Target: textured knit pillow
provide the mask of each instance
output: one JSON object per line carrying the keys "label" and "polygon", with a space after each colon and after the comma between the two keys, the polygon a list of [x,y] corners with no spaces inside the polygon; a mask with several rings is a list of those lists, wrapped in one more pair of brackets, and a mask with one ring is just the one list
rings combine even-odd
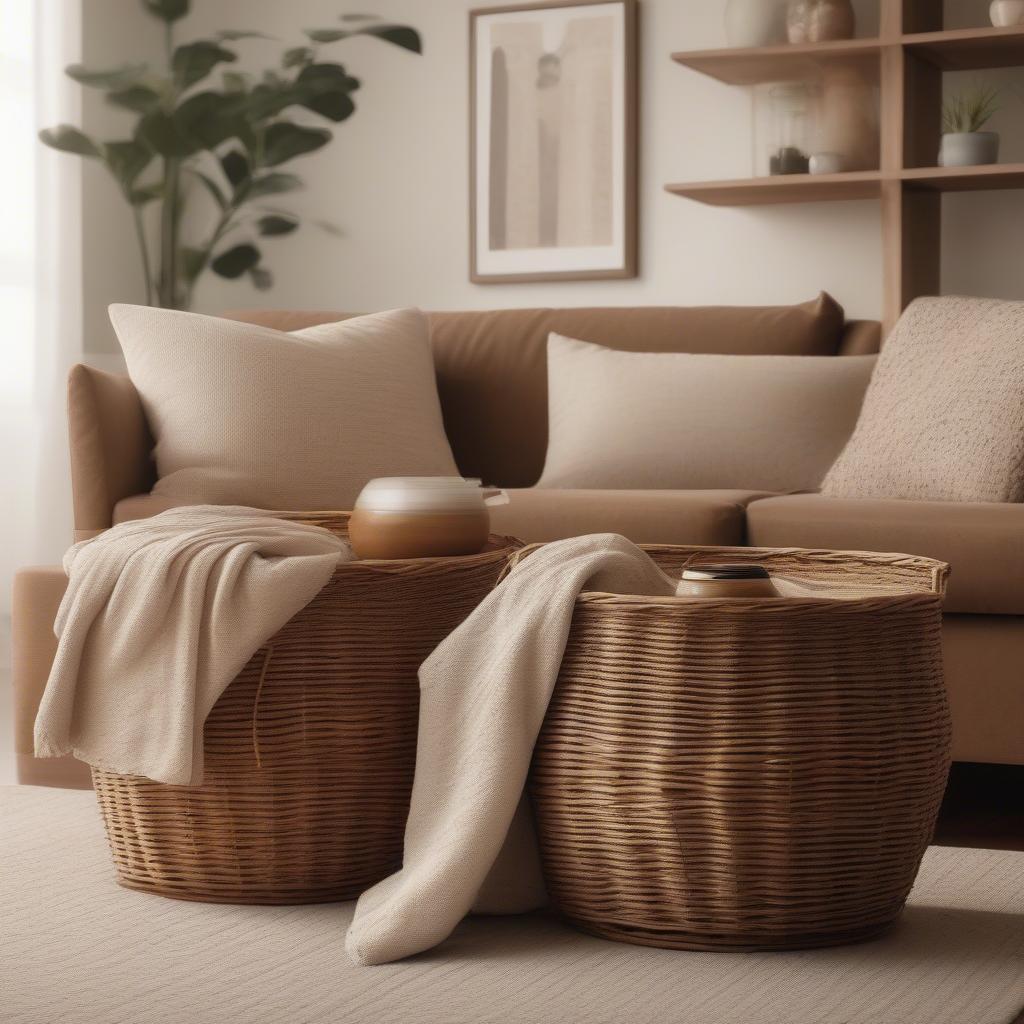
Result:
{"label": "textured knit pillow", "polygon": [[884,347],[854,433],[824,481],[822,492],[832,496],[980,502],[1024,502],[1024,302],[955,297],[917,299],[903,314]]}
{"label": "textured knit pillow", "polygon": [[811,490],[817,488],[853,428],[876,357],[726,355],[623,352],[553,334],[549,337],[549,441],[545,467],[538,488]]}
{"label": "textured knit pillow", "polygon": [[384,312],[288,333],[213,317],[141,306],[113,305],[109,311],[156,442],[157,482],[154,493],[182,503],[242,504],[277,510],[350,509],[361,487],[372,477],[399,475],[454,475],[458,473],[443,427],[425,314],[415,309]]}

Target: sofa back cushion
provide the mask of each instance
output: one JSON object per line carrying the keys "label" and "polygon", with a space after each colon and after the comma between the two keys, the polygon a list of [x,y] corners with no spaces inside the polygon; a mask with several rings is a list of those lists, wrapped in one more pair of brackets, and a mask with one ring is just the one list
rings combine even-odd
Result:
{"label": "sofa back cushion", "polygon": [[876,357],[822,357],[623,352],[552,334],[549,343],[549,446],[539,488],[671,489],[752,489],[777,492],[815,490],[853,430]]}
{"label": "sofa back cushion", "polygon": [[[438,386],[447,432],[460,472],[503,487],[531,487],[540,477],[548,445],[546,340],[551,331],[626,351],[833,356],[839,352],[844,332],[843,309],[824,292],[816,299],[799,305],[771,307],[627,307],[495,310],[429,313]],[[325,312],[249,311],[225,314],[236,319],[289,331],[339,318],[344,314]],[[862,352],[876,336],[870,326],[859,335]]]}
{"label": "sofa back cushion", "polygon": [[153,494],[176,503],[236,504],[282,510],[350,509],[363,485],[372,477],[410,475],[453,475],[458,473],[444,431],[434,375],[426,316],[417,309],[384,312],[290,333],[197,314],[138,306],[114,305],[110,313],[155,441],[157,481]]}
{"label": "sofa back cushion", "polygon": [[852,437],[823,482],[822,492],[832,497],[981,502],[1024,502],[1024,302],[962,297],[919,298],[904,312],[884,347]]}

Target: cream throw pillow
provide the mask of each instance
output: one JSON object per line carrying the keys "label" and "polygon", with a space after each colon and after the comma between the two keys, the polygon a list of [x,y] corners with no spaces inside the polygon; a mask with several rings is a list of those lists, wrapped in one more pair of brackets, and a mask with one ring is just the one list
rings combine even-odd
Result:
{"label": "cream throw pillow", "polygon": [[153,493],[184,503],[240,504],[279,510],[350,509],[361,487],[372,477],[399,475],[458,475],[443,426],[425,314],[413,309],[378,313],[290,333],[198,314],[130,305],[113,305],[109,312],[156,441],[157,483]]}
{"label": "cream throw pillow", "polygon": [[551,334],[548,343],[549,393],[549,439],[546,464],[538,486],[547,488],[815,490],[852,431],[875,360],[875,356],[841,357],[726,355],[624,352]]}
{"label": "cream throw pillow", "polygon": [[1024,502],[1024,302],[955,297],[917,299],[904,312],[884,347],[857,426],[848,444],[826,478],[822,489],[829,496],[972,502]]}

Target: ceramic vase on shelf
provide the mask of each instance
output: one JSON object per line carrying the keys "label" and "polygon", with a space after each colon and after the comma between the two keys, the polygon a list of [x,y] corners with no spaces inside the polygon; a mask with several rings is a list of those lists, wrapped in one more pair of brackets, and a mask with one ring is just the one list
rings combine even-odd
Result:
{"label": "ceramic vase on shelf", "polygon": [[950,167],[971,166],[993,164],[998,161],[999,147],[999,134],[988,131],[972,132],[946,133],[942,135],[938,160],[939,166]]}
{"label": "ceramic vase on shelf", "polygon": [[786,42],[786,0],[728,0],[725,10],[724,23],[727,42],[730,47],[742,48],[775,45]]}
{"label": "ceramic vase on shelf", "polygon": [[1008,27],[1024,25],[1024,0],[992,0],[989,11],[992,25],[996,27]]}
{"label": "ceramic vase on shelf", "polygon": [[787,10],[787,35],[790,43],[798,45],[853,38],[855,29],[855,14],[851,0],[790,0]]}

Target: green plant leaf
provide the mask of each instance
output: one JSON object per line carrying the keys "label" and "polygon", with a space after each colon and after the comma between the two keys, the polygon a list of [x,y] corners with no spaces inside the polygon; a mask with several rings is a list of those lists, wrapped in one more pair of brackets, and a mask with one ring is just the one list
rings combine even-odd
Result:
{"label": "green plant leaf", "polygon": [[349,37],[352,33],[351,31],[342,29],[308,29],[303,31],[310,40],[320,43],[328,43],[337,41]]}
{"label": "green plant leaf", "polygon": [[291,48],[285,51],[282,58],[282,66],[286,68],[307,65],[314,59],[314,51],[308,47],[301,46]]}
{"label": "green plant leaf", "polygon": [[206,254],[204,250],[186,246],[182,246],[179,251],[179,271],[183,279],[190,283],[196,280],[206,265]]}
{"label": "green plant leaf", "polygon": [[225,91],[232,93],[243,93],[247,91],[251,82],[250,76],[243,73],[231,71],[225,71],[222,76],[222,82]]}
{"label": "green plant leaf", "polygon": [[350,94],[359,88],[359,80],[348,75],[341,65],[329,63],[321,63],[308,66],[301,71],[296,80],[295,88],[301,97],[301,105],[335,122],[343,121],[354,112],[355,106]]}
{"label": "green plant leaf", "polygon": [[147,74],[147,68],[144,64],[125,65],[121,67],[107,70],[90,70],[79,64],[72,64],[65,68],[65,73],[75,81],[84,86],[105,89],[125,89],[135,84]]}
{"label": "green plant leaf", "polygon": [[104,161],[109,170],[126,190],[130,190],[135,181],[152,160],[153,156],[152,150],[137,140],[107,142],[104,148]]}
{"label": "green plant leaf", "polygon": [[162,157],[181,157],[188,156],[199,148],[196,142],[183,133],[174,115],[162,110],[155,110],[143,116],[137,127],[137,136]]}
{"label": "green plant leaf", "polygon": [[235,41],[247,39],[258,39],[271,40],[277,38],[258,31],[234,30],[222,30],[214,34],[218,40],[229,41]]}
{"label": "green plant leaf", "polygon": [[155,182],[148,185],[132,188],[129,194],[129,200],[133,206],[141,206],[158,199],[162,199],[164,195],[164,188],[162,182]]}
{"label": "green plant leaf", "polygon": [[253,180],[248,193],[251,198],[294,191],[303,188],[303,182],[295,175],[282,172],[272,172]]}
{"label": "green plant leaf", "polygon": [[168,23],[171,23],[185,16],[189,11],[190,4],[189,0],[143,0],[144,7],[153,15]]}
{"label": "green plant leaf", "polygon": [[232,186],[236,187],[249,178],[251,171],[249,162],[247,157],[237,149],[231,149],[220,158],[220,163],[226,177]]}
{"label": "green plant leaf", "polygon": [[173,53],[172,66],[176,80],[180,88],[185,89],[206,77],[218,64],[234,62],[238,59],[235,53],[222,47],[217,42],[200,40],[195,42],[177,47]]}
{"label": "green plant leaf", "polygon": [[278,214],[267,214],[258,219],[258,232],[264,236],[279,236],[289,234],[298,228],[299,222],[297,218],[290,216]]}
{"label": "green plant leaf", "polygon": [[245,114],[252,122],[259,122],[278,115],[289,106],[296,104],[300,98],[290,82],[271,81],[266,79],[255,86],[246,98]]}
{"label": "green plant leaf", "polygon": [[63,152],[71,153],[90,158],[99,158],[103,156],[102,146],[76,128],[66,124],[62,124],[52,129],[45,129],[39,132],[39,138],[45,145]]}
{"label": "green plant leaf", "polygon": [[242,243],[231,248],[214,258],[210,265],[214,272],[220,276],[229,279],[236,279],[257,265],[261,258],[260,251],[250,243]]}
{"label": "green plant leaf", "polygon": [[387,23],[363,25],[363,27],[350,29],[308,29],[304,31],[308,38],[317,43],[329,43],[360,35],[372,36],[418,54],[422,52],[422,40],[418,32],[409,26]]}
{"label": "green plant leaf", "polygon": [[203,91],[190,96],[175,111],[174,118],[179,134],[193,146],[193,151],[201,148],[211,150],[233,137],[248,138],[251,131],[238,100],[233,95],[212,91]]}
{"label": "green plant leaf", "polygon": [[308,128],[286,121],[281,121],[270,125],[266,130],[264,136],[263,163],[267,166],[275,166],[301,155],[317,150],[327,144],[332,138],[331,132],[325,129]]}
{"label": "green plant leaf", "polygon": [[260,291],[265,291],[270,289],[273,284],[273,277],[269,270],[261,266],[257,266],[250,269],[248,273],[255,288]]}
{"label": "green plant leaf", "polygon": [[135,85],[109,92],[106,97],[107,101],[113,105],[144,114],[153,110],[159,106],[161,98],[159,93],[147,86],[139,85]]}

